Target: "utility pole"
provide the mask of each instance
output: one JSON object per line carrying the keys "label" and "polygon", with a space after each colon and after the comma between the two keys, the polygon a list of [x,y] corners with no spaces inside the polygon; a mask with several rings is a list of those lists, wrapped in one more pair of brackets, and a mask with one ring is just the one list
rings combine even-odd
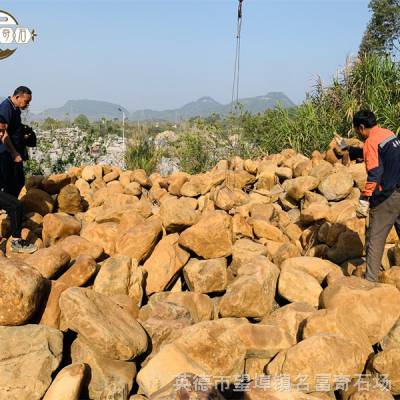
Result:
{"label": "utility pole", "polygon": [[122,133],[123,149],[122,164],[122,168],[125,168],[125,155],[126,151],[125,136],[125,115],[124,111],[120,108],[117,109],[121,112],[122,112]]}

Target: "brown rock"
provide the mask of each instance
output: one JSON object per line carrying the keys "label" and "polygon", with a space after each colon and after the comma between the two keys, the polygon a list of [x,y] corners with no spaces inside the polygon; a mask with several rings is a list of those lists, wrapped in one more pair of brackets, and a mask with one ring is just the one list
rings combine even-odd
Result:
{"label": "brown rock", "polygon": [[190,290],[201,293],[209,293],[225,291],[228,283],[227,262],[226,258],[220,258],[205,260],[192,259],[186,264],[183,271],[186,283]]}
{"label": "brown rock", "polygon": [[186,183],[189,179],[190,177],[191,176],[186,173],[178,171],[178,172],[173,173],[172,175],[168,177],[168,189],[169,193],[173,195],[178,196],[180,195],[181,188],[185,182]]}
{"label": "brown rock", "polygon": [[83,227],[81,232],[81,236],[97,246],[101,246],[106,254],[112,256],[115,252],[117,235],[118,233],[118,224],[111,222],[99,224],[95,223],[91,223]]}
{"label": "brown rock", "polygon": [[71,260],[76,260],[80,256],[89,256],[96,260],[103,254],[103,248],[97,244],[93,243],[86,239],[80,236],[72,235],[59,242],[58,245],[60,247],[70,256]]}
{"label": "brown rock", "polygon": [[278,283],[278,291],[281,296],[291,302],[304,302],[314,307],[318,307],[320,295],[322,291],[322,288],[317,280],[309,274],[298,269],[287,267],[282,267]]}
{"label": "brown rock", "polygon": [[106,260],[102,265],[94,283],[94,290],[99,293],[109,296],[120,295],[127,295],[133,299],[135,304],[140,307],[142,302],[143,294],[143,290],[144,272],[142,268],[138,266],[136,261],[127,256],[119,255],[115,255]]}
{"label": "brown rock", "polygon": [[390,285],[372,283],[360,278],[352,277],[346,277],[337,280],[326,288],[321,296],[321,304],[324,308],[331,309],[340,309],[340,312],[347,314],[354,323],[362,326],[372,345],[381,340],[389,332],[400,316],[400,294],[398,290]]}
{"label": "brown rock", "polygon": [[307,376],[309,387],[308,391],[317,391],[317,379],[320,374],[326,374],[326,382],[333,388],[340,376],[353,376],[362,372],[364,367],[364,359],[357,343],[341,336],[320,334],[304,340],[289,349],[278,354],[274,359],[267,367],[268,374],[275,376],[282,374],[290,376],[292,386],[301,383],[301,376]]}
{"label": "brown rock", "polygon": [[239,239],[234,243],[232,253],[232,263],[230,266],[232,272],[236,274],[239,267],[244,264],[250,261],[256,256],[260,255],[267,256],[267,249],[264,245],[260,244],[248,239]]}
{"label": "brown rock", "polygon": [[27,325],[19,327],[0,327],[0,398],[4,399],[33,400],[41,400],[52,381],[52,373],[56,370],[60,363],[62,358],[63,344],[63,338],[62,333],[54,329],[38,325]]}
{"label": "brown rock", "polygon": [[135,182],[130,182],[130,183],[126,185],[124,189],[124,193],[129,195],[136,196],[140,196],[142,192],[142,188],[139,183]]}
{"label": "brown rock", "polygon": [[45,281],[37,271],[26,264],[16,260],[11,261],[1,256],[0,261],[0,325],[21,325],[26,323],[34,316],[40,305],[45,285]]}
{"label": "brown rock", "polygon": [[262,318],[271,312],[275,295],[277,282],[279,274],[279,269],[264,256],[257,256],[247,263],[243,265],[238,269],[236,278],[228,287],[226,293],[222,298],[219,304],[219,312],[222,317],[239,317]]}
{"label": "brown rock", "polygon": [[147,349],[147,338],[143,329],[131,315],[122,309],[108,297],[88,289],[80,288],[70,288],[62,293],[59,303],[62,313],[62,317],[65,322],[65,326],[76,332],[89,342],[92,348],[105,356],[105,357],[117,360],[130,360],[142,353]]}
{"label": "brown rock", "polygon": [[343,199],[347,197],[350,193],[353,186],[353,179],[350,173],[344,172],[338,172],[327,176],[321,182],[318,188],[321,193],[330,201],[338,201]]}
{"label": "brown rock", "polygon": [[183,247],[195,252],[197,255],[206,259],[224,257],[230,255],[232,251],[232,242],[231,219],[224,211],[214,211],[202,215],[202,217],[198,223],[187,229],[182,233],[179,239],[179,244]]}
{"label": "brown rock", "polygon": [[54,208],[54,201],[50,195],[44,191],[34,188],[28,191],[21,199],[24,206],[24,211],[27,213],[32,212],[36,212],[43,216],[47,214],[52,212]]}
{"label": "brown rock", "polygon": [[51,278],[61,271],[64,267],[68,265],[70,258],[68,254],[61,247],[57,246],[51,246],[53,247],[40,249],[34,253],[29,255],[25,260],[26,264],[27,264],[34,268],[41,273],[43,277],[47,278]]}
{"label": "brown rock", "polygon": [[282,232],[279,228],[276,227],[261,219],[252,219],[250,223],[252,225],[255,235],[259,238],[263,238],[269,240],[280,242],[284,242],[288,240],[286,236]]}
{"label": "brown rock", "polygon": [[160,217],[162,221],[163,225],[168,232],[173,232],[180,231],[195,224],[199,218],[199,213],[191,205],[185,198],[179,199],[172,197],[161,204],[160,211]]}
{"label": "brown rock", "polygon": [[158,301],[167,302],[179,305],[186,308],[190,313],[194,322],[198,323],[197,322],[209,320],[213,318],[214,308],[213,302],[207,295],[193,292],[161,292],[153,294],[150,298],[150,303]]}
{"label": "brown rock", "polygon": [[164,237],[156,246],[152,254],[146,262],[145,261],[144,268],[147,272],[146,285],[146,293],[148,296],[156,292],[162,291],[169,287],[173,283],[174,279],[189,259],[190,255],[178,245],[179,234],[175,233]]}
{"label": "brown rock", "polygon": [[62,188],[71,183],[71,176],[65,173],[59,173],[61,174],[50,175],[50,176],[43,179],[41,183],[42,184],[43,190],[52,195],[53,194],[58,194]]}
{"label": "brown rock", "polygon": [[146,173],[143,169],[137,169],[133,171],[131,175],[131,181],[134,181],[138,183],[143,187],[148,188],[150,187],[151,183]]}
{"label": "brown rock", "polygon": [[318,187],[319,179],[312,176],[303,176],[305,177],[300,177],[292,179],[286,180],[283,184],[284,189],[286,190],[289,196],[293,199],[297,201],[304,197],[305,192],[313,190]]}
{"label": "brown rock", "polygon": [[49,388],[44,396],[43,400],[79,400],[83,384],[84,379],[87,375],[88,371],[86,364],[80,363],[75,363],[63,368],[57,375]]}
{"label": "brown rock", "polygon": [[60,282],[64,284],[68,287],[77,287],[85,285],[93,276],[97,272],[97,267],[94,258],[89,255],[84,254],[79,256],[78,256],[72,266],[57,279],[57,282]]}
{"label": "brown rock", "polygon": [[143,224],[139,224],[128,230],[117,239],[116,248],[117,253],[128,256],[140,262],[148,257],[157,243],[162,231],[161,223],[159,219],[146,220]]}
{"label": "brown rock", "polygon": [[381,273],[379,277],[379,281],[383,283],[390,284],[396,287],[400,290],[400,267],[396,266],[394,266],[388,270]]}
{"label": "brown rock", "polygon": [[59,211],[74,215],[79,212],[83,211],[83,206],[82,199],[80,193],[78,189],[75,185],[70,184],[62,188],[57,198],[58,206]]}
{"label": "brown rock", "polygon": [[55,244],[60,240],[72,235],[79,235],[81,228],[81,224],[78,220],[71,216],[64,214],[59,213],[55,214],[47,214],[43,219],[43,231],[42,233],[45,246],[48,247]]}
{"label": "brown rock", "polygon": [[274,311],[269,315],[264,318],[261,322],[263,324],[274,324],[278,326],[284,330],[290,337],[293,345],[300,341],[302,332],[302,328],[307,318],[316,312],[315,308],[308,304],[299,302],[295,302],[284,306]]}
{"label": "brown rock", "polygon": [[244,320],[228,319],[223,319],[215,321],[207,321],[185,328],[181,336],[171,344],[167,344],[138,372],[137,381],[142,392],[149,396],[167,384],[178,375],[184,373],[191,373],[201,376],[219,376],[230,377],[229,381],[233,381],[232,377],[241,373],[244,368],[246,349],[235,332],[235,328],[248,322]]}
{"label": "brown rock", "polygon": [[400,348],[394,348],[382,351],[374,356],[371,362],[372,372],[377,375],[378,379],[381,376],[385,376],[390,383],[390,392],[394,395],[400,395]]}
{"label": "brown rock", "polygon": [[98,400],[109,399],[127,399],[128,395],[132,388],[136,373],[136,368],[134,363],[106,358],[100,353],[95,351],[91,345],[79,335],[77,339],[72,343],[71,349],[72,361],[75,363],[83,363],[90,367],[90,379],[88,387],[88,392],[90,399]]}
{"label": "brown rock", "polygon": [[61,311],[59,305],[59,299],[63,291],[69,288],[67,285],[61,282],[55,281],[51,281],[51,286],[50,293],[47,299],[45,306],[44,311],[41,317],[40,324],[45,325],[51,328],[59,329],[60,325],[60,321]]}

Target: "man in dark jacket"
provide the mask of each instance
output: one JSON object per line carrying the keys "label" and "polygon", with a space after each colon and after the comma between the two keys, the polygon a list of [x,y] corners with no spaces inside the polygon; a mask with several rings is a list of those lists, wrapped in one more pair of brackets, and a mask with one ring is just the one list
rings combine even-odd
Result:
{"label": "man in dark jacket", "polygon": [[14,92],[13,96],[6,98],[0,105],[0,117],[7,122],[7,129],[11,145],[7,146],[3,143],[0,144],[0,174],[4,192],[8,193],[17,197],[25,183],[25,178],[23,166],[23,155],[26,154],[26,147],[24,141],[24,137],[23,126],[21,120],[21,111],[28,107],[32,99],[32,93],[30,89],[24,86],[20,86]]}
{"label": "man in dark jacket", "polygon": [[[12,251],[20,253],[32,253],[37,250],[37,246],[21,238],[21,234],[23,215],[23,205],[16,197],[12,195],[0,190],[0,209],[5,210],[10,221],[11,229],[11,247]],[[7,132],[7,125],[4,119],[0,115],[0,144],[4,144],[12,153],[12,145]]]}

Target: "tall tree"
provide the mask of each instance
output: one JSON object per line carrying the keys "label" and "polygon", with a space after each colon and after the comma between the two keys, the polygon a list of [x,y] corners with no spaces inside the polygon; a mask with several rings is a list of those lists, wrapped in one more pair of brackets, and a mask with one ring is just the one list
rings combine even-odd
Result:
{"label": "tall tree", "polygon": [[392,55],[400,52],[400,0],[370,0],[369,7],[372,13],[372,17],[364,34],[360,47],[359,54],[362,55],[369,53],[388,54]]}

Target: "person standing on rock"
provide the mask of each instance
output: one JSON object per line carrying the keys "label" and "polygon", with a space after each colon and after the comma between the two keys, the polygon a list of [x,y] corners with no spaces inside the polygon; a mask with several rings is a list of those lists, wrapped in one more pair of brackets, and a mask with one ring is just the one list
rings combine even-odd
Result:
{"label": "person standing on rock", "polygon": [[[23,205],[16,197],[3,191],[0,191],[0,209],[5,210],[10,220],[11,228],[11,248],[13,252],[24,253],[32,253],[37,250],[37,246],[21,238],[21,234],[23,214]],[[12,145],[7,132],[7,125],[5,119],[0,116],[0,143],[5,145],[10,150],[8,151],[13,152]]]}
{"label": "person standing on rock", "polygon": [[23,164],[24,155],[27,154],[24,136],[24,127],[21,121],[21,110],[26,110],[32,99],[32,91],[28,88],[24,86],[20,86],[14,92],[13,96],[6,98],[0,105],[0,116],[6,121],[9,138],[11,142],[11,146],[7,146],[3,143],[0,144],[0,173],[4,192],[5,192],[17,197],[25,183],[25,178]]}
{"label": "person standing on rock", "polygon": [[[367,266],[365,279],[374,282],[378,280],[386,240],[391,229],[394,225],[400,239],[400,140],[393,132],[378,125],[374,113],[363,109],[355,114],[353,120],[354,129],[360,138],[365,141],[363,148],[348,147],[350,159],[364,158],[367,172],[367,181],[360,197],[357,213],[359,217],[370,217],[366,235],[366,262]],[[344,142],[340,148],[345,149]]]}

